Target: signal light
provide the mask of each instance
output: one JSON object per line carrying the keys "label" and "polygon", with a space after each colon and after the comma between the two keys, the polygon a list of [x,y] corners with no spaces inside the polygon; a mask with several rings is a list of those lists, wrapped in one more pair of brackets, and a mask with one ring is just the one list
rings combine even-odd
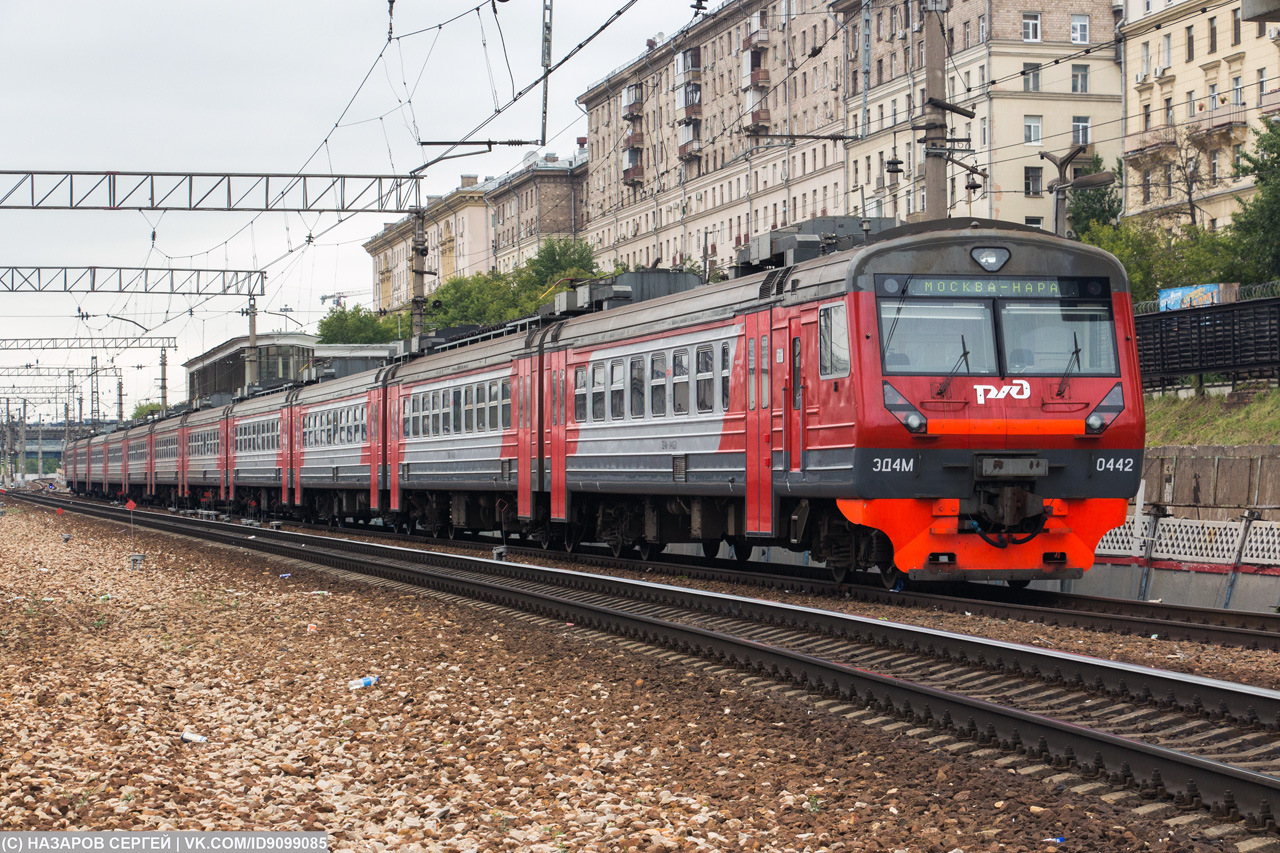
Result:
{"label": "signal light", "polygon": [[1121,383],[1116,383],[1103,399],[1085,419],[1085,433],[1095,435],[1104,431],[1118,416],[1124,409],[1123,389]]}
{"label": "signal light", "polygon": [[886,381],[883,385],[883,395],[885,407],[908,431],[914,434],[920,434],[927,432],[927,419],[913,406],[909,403],[905,397]]}

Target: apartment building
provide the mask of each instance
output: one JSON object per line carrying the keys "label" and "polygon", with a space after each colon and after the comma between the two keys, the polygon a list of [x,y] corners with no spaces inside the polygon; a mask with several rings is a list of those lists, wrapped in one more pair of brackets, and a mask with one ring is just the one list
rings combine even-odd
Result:
{"label": "apartment building", "polygon": [[1123,28],[1126,95],[1124,157],[1128,175],[1125,200],[1126,215],[1154,216],[1168,222],[1193,223],[1211,229],[1229,223],[1241,199],[1253,194],[1253,178],[1237,178],[1233,172],[1242,152],[1252,143],[1250,127],[1280,115],[1280,23],[1244,22],[1239,0],[1228,5],[1207,7],[1182,0],[1125,0]]}
{"label": "apartment building", "polygon": [[587,161],[586,149],[582,149],[572,158],[564,161],[552,153],[540,157],[531,153],[520,167],[497,179],[485,198],[492,215],[494,240],[492,265],[501,272],[508,272],[520,266],[536,253],[543,240],[554,238],[577,238],[585,218]]}
{"label": "apartment building", "polygon": [[921,17],[919,3],[841,0],[832,5],[845,23],[845,94],[848,210],[870,216],[886,216],[915,221],[936,201],[925,198],[919,124],[924,93],[924,26],[942,27],[947,43],[946,80],[947,101],[975,112],[972,119],[953,113],[946,114],[953,157],[986,173],[985,178],[949,163],[945,204],[950,216],[982,216],[1052,229],[1054,204],[1049,184],[1059,173],[1040,153],[1062,154],[1078,143],[1088,147],[1072,164],[1074,174],[1097,152],[1109,166],[1120,153],[1121,76],[1117,53],[1111,45],[1115,20],[1109,0],[1017,0],[953,0],[946,14]]}
{"label": "apartment building", "polygon": [[[492,242],[491,219],[484,195],[497,185],[491,178],[482,184],[476,175],[463,175],[459,188],[443,196],[429,196],[424,211],[424,233],[427,251],[423,266],[428,273],[424,278],[424,295],[429,294],[441,283],[455,276],[466,276],[492,268]],[[394,223],[387,223],[381,232],[363,245],[373,260],[373,287],[378,309],[392,310],[402,307],[412,299],[412,244],[415,228],[414,217],[410,215]]]}
{"label": "apartment building", "polygon": [[577,100],[588,114],[586,211],[583,231],[604,268],[616,261],[633,266],[677,266],[691,258],[711,269],[733,263],[733,250],[753,236],[804,219],[845,214],[843,147],[838,141],[801,138],[787,134],[828,135],[844,133],[840,20],[829,12],[827,0],[729,0],[667,39],[660,35],[648,41],[645,52],[587,89]]}

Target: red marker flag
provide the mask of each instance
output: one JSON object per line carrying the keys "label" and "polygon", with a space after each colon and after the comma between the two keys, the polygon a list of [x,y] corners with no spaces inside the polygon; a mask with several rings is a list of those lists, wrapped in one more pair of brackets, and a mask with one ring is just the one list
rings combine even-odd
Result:
{"label": "red marker flag", "polygon": [[125,505],[129,511],[133,511],[136,507],[136,503],[131,499]]}
{"label": "red marker flag", "polygon": [[64,513],[64,509],[60,507],[56,509],[56,514],[60,515]]}

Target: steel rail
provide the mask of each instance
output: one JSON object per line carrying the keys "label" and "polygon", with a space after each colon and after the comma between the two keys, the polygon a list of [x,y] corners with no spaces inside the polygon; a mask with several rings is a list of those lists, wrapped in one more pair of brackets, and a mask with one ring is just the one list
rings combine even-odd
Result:
{"label": "steel rail", "polygon": [[[142,524],[189,536],[192,526],[214,541],[432,587],[453,594],[529,611],[723,661],[780,677],[965,737],[996,745],[1063,768],[1076,768],[1085,776],[1104,777],[1115,784],[1133,785],[1153,796],[1170,797],[1185,807],[1207,806],[1214,815],[1228,820],[1242,816],[1251,828],[1276,831],[1271,803],[1280,804],[1279,778],[923,685],[876,674],[805,654],[693,626],[571,600],[530,589],[517,589],[488,579],[445,576],[424,564],[442,565],[448,569],[480,570],[520,579],[558,577],[574,588],[600,584],[608,588],[636,590],[631,597],[722,612],[834,633],[833,626],[879,627],[886,642],[905,646],[905,638],[946,640],[948,650],[982,649],[1010,656],[1013,668],[1080,665],[1091,671],[1129,677],[1188,684],[1192,690],[1208,691],[1216,686],[1239,694],[1225,713],[1238,720],[1259,722],[1252,705],[1240,717],[1240,701],[1280,709],[1280,693],[1145,668],[799,607],[607,577],[533,567],[465,555],[440,553],[229,524],[150,516]],[[120,522],[120,511],[73,505],[74,510]],[[36,501],[47,506],[64,503],[53,498]]]}

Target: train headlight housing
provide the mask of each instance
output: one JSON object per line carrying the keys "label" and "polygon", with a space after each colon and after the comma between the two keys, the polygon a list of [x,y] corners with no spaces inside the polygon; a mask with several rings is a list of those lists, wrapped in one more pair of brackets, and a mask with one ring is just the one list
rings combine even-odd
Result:
{"label": "train headlight housing", "polygon": [[1010,250],[1002,247],[978,247],[971,250],[971,257],[985,270],[993,273],[1002,268],[1011,256]]}
{"label": "train headlight housing", "polygon": [[927,431],[927,419],[899,392],[887,381],[882,383],[884,404],[886,409],[910,432],[914,434],[921,434]]}
{"label": "train headlight housing", "polygon": [[1085,419],[1085,433],[1095,435],[1102,433],[1118,416],[1124,409],[1124,397],[1121,383],[1116,383],[1103,399]]}

